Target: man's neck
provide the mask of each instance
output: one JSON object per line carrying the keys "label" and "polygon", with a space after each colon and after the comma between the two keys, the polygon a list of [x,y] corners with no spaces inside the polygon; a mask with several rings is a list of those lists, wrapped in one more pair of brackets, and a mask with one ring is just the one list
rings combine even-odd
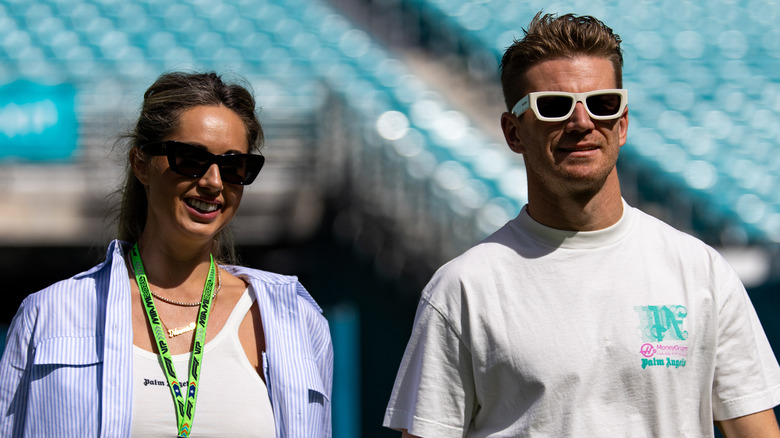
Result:
{"label": "man's neck", "polygon": [[561,194],[547,191],[529,189],[528,213],[535,221],[552,228],[570,231],[593,231],[607,228],[618,222],[623,214],[623,203],[619,185],[616,180],[611,184],[607,184],[593,193],[583,192],[565,193]]}

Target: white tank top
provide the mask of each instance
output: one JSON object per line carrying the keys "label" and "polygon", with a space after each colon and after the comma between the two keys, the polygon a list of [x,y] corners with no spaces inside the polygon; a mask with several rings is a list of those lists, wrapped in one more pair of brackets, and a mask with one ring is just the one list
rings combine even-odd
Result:
{"label": "white tank top", "polygon": [[[254,302],[254,296],[246,289],[222,329],[205,347],[197,401],[191,437],[222,437],[231,436],[254,437],[275,437],[275,427],[272,409],[265,384],[247,358],[238,336],[239,325]],[[133,376],[133,409],[131,436],[148,438],[176,436],[177,424],[172,395],[161,367],[159,356],[134,345]],[[172,356],[177,376],[181,380],[186,380],[191,352]],[[182,385],[185,389],[187,381],[182,381]]]}

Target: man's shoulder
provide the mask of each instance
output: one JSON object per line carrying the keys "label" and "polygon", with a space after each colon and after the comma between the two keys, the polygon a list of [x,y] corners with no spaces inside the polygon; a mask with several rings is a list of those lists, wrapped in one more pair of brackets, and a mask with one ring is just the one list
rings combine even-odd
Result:
{"label": "man's shoulder", "polygon": [[731,272],[733,269],[723,255],[714,247],[686,231],[678,229],[662,220],[640,210],[636,209],[638,218],[637,232],[642,246],[648,256],[654,253],[666,259],[679,259],[680,263],[691,269],[698,267],[716,272]]}
{"label": "man's shoulder", "polygon": [[634,208],[636,214],[639,227],[637,228],[638,232],[646,235],[648,239],[661,239],[660,241],[667,245],[674,245],[683,248],[708,252],[716,252],[711,246],[689,232],[684,230],[679,229],[660,219],[637,208]]}
{"label": "man's shoulder", "polygon": [[[511,242],[505,238],[497,238],[498,232],[469,248],[462,253],[447,262],[439,268],[436,275],[442,275],[450,277],[455,277],[463,279],[475,276],[479,277],[484,276],[489,269],[496,267],[500,260],[513,252]],[[499,234],[504,235],[505,231],[502,229]]]}
{"label": "man's shoulder", "polygon": [[477,291],[481,290],[497,277],[494,274],[508,264],[517,263],[512,259],[519,256],[513,247],[511,233],[506,226],[500,230],[465,251],[444,264],[436,271],[423,292],[423,298],[435,302],[442,300],[458,300],[464,296],[472,294]]}

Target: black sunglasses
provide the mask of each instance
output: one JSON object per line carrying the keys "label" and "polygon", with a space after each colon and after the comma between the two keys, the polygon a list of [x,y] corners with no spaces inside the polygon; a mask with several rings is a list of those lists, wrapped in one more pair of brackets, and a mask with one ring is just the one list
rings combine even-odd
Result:
{"label": "black sunglasses", "polygon": [[141,150],[154,156],[167,156],[169,166],[171,170],[180,175],[193,178],[200,178],[206,173],[212,164],[216,163],[219,169],[222,180],[231,184],[246,185],[251,184],[258,175],[263,166],[265,160],[265,156],[254,154],[231,154],[215,155],[200,147],[185,143],[170,140],[160,142],[148,143],[140,146]]}

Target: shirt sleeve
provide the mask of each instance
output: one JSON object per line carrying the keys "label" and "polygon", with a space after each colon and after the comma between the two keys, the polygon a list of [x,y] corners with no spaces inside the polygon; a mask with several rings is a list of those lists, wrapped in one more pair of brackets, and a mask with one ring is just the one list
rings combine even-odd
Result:
{"label": "shirt sleeve", "polygon": [[407,429],[411,434],[423,437],[462,437],[466,434],[476,406],[472,359],[471,353],[459,334],[440,311],[424,298],[419,303],[411,337],[402,360],[385,416],[383,426],[396,429]]}
{"label": "shirt sleeve", "polygon": [[720,308],[715,373],[713,384],[713,417],[717,421],[735,418],[773,408],[780,403],[780,368],[751,302],[744,288],[734,275],[729,282],[729,294]]}
{"label": "shirt sleeve", "polygon": [[334,353],[328,322],[317,312],[311,319],[316,321],[310,321],[310,335],[315,356],[315,361],[322,380],[323,388],[325,392],[323,401],[325,409],[322,427],[322,438],[328,438],[332,436],[331,422],[332,410],[331,400],[333,375],[334,371],[333,367]]}
{"label": "shirt sleeve", "polygon": [[29,376],[27,369],[31,331],[27,322],[27,314],[25,310],[25,303],[24,301],[12,321],[7,334],[7,342],[4,353],[0,362],[0,436],[19,436],[25,420],[28,394]]}

